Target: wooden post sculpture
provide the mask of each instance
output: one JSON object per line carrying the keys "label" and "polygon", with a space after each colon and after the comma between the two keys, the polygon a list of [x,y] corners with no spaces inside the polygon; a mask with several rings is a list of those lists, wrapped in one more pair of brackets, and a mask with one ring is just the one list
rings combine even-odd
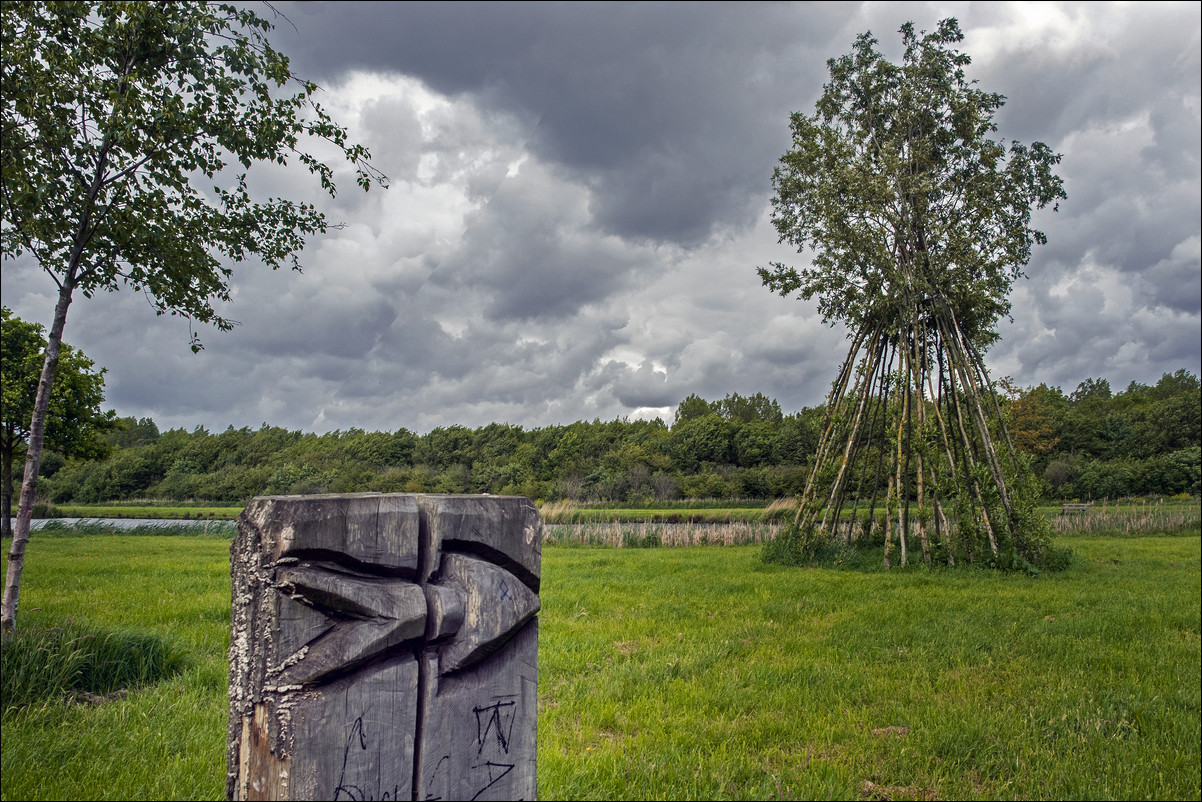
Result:
{"label": "wooden post sculpture", "polygon": [[255,498],[243,512],[232,548],[232,599],[227,797],[233,799],[425,800],[430,799],[533,799],[536,794],[537,640],[542,529],[539,514],[527,499],[515,497],[353,494]]}

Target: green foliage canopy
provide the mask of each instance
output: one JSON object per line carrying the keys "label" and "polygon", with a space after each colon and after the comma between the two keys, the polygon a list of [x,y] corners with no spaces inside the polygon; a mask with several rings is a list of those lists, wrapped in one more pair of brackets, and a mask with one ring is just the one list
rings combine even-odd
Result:
{"label": "green foliage canopy", "polygon": [[773,221],[782,241],[814,253],[812,266],[800,270],[777,262],[758,271],[764,283],[777,293],[816,299],[825,322],[844,321],[852,330],[910,320],[912,308],[947,303],[967,336],[978,345],[989,344],[996,319],[1009,312],[1008,291],[1029,259],[1033,243],[1044,243],[1045,235],[1031,226],[1031,212],[1065,197],[1061,181],[1051,170],[1061,159],[1040,141],[1027,146],[995,141],[993,115],[1006,98],[977,89],[964,72],[971,59],[952,46],[964,38],[955,19],[945,19],[933,33],[916,33],[912,22],[900,28],[905,49],[901,66],[886,61],[870,32],[858,36],[851,53],[829,61],[830,77],[813,115],[792,114],[793,146],[774,171]]}
{"label": "green foliage canopy", "polygon": [[[12,314],[10,308],[0,308],[0,443],[3,534],[10,537],[12,531],[10,509],[13,493],[13,463],[23,457],[46,345],[42,326],[24,321]],[[46,444],[52,449],[66,456],[92,458],[104,456],[109,451],[102,436],[116,426],[115,412],[100,410],[104,400],[104,369],[95,369],[94,363],[81,352],[64,344],[61,350],[57,380],[51,393],[46,431]]]}
{"label": "green foliage canopy", "polygon": [[299,148],[302,137],[315,137],[333,145],[356,167],[358,183],[365,188],[384,177],[370,167],[366,148],[348,142],[348,136],[313,99],[318,86],[292,77],[286,56],[272,48],[265,37],[272,25],[245,8],[205,3],[79,2],[43,3],[5,3],[0,30],[4,52],[0,109],[4,121],[1,249],[6,259],[29,253],[57,284],[77,287],[87,296],[124,285],[146,293],[159,314],[172,313],[228,330],[233,323],[216,312],[214,301],[229,301],[230,262],[257,256],[270,267],[293,266],[307,236],[327,230],[326,216],[311,204],[276,197],[256,203],[247,184],[251,163],[300,161],[332,196],[335,191],[333,168]]}
{"label": "green foliage canopy", "polygon": [[[24,553],[66,316],[77,289],[86,297],[125,286],[143,292],[160,316],[167,313],[227,330],[234,324],[220,313],[218,304],[230,300],[231,263],[256,258],[273,269],[288,264],[299,270],[298,256],[308,236],[327,230],[326,215],[311,204],[277,197],[257,201],[248,178],[251,164],[300,162],[332,197],[336,193],[333,168],[300,146],[311,139],[352,163],[362,189],[386,179],[368,164],[369,154],[314,101],[317,85],[293,77],[287,58],[266,40],[271,24],[243,6],[202,2],[9,2],[0,7],[0,130],[0,258],[32,257],[59,287],[30,425],[25,474],[0,612],[5,639],[15,626]],[[194,328],[191,345],[194,352],[202,347]]]}

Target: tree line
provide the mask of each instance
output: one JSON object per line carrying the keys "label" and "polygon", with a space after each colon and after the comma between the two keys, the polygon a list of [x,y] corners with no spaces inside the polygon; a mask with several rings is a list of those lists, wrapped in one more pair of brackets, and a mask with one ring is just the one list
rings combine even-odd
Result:
{"label": "tree line", "polygon": [[661,420],[599,420],[536,428],[497,423],[473,429],[454,424],[419,435],[402,427],[393,432],[336,431],[320,435],[268,426],[211,432],[202,427],[161,432],[151,419],[118,419],[119,430],[101,435],[112,451],[105,459],[46,458],[39,489],[51,503],[93,503],[139,498],[240,503],[257,494],[373,491],[516,494],[538,499],[638,501],[712,497],[772,497],[799,492],[821,420],[821,410],[809,409],[784,416],[778,404],[758,394],[748,399],[733,393],[724,400],[710,403],[694,395],[683,402],[671,428]]}
{"label": "tree line", "polygon": [[1037,474],[1047,482],[1047,494],[1054,498],[1100,499],[1134,495],[1189,493],[1198,496],[1202,458],[1202,399],[1198,376],[1181,369],[1148,386],[1132,380],[1124,391],[1113,393],[1106,379],[1088,379],[1067,395],[1059,388],[1041,384],[1021,392],[1011,391],[1009,430],[1017,448],[1028,455]]}
{"label": "tree line", "polygon": [[[151,418],[118,418],[116,429],[97,434],[110,453],[102,459],[68,458],[52,453],[43,463],[40,493],[50,503],[93,503],[137,499],[241,503],[255,495],[361,491],[516,494],[544,500],[570,499],[633,503],[685,498],[772,498],[801,492],[826,415],[823,405],[784,415],[778,402],[759,393],[747,397],[734,393],[713,402],[692,394],[681,402],[672,422],[621,419],[532,428],[496,423],[473,429],[457,425],[439,427],[420,435],[401,427],[394,432],[336,431],[320,435],[266,425],[212,432],[202,427],[161,432]],[[1198,377],[1181,369],[1150,386],[1132,382],[1124,392],[1112,393],[1106,379],[1089,379],[1068,395],[1058,387],[1004,388],[1000,398],[1016,449],[1027,456],[1049,499],[1098,499],[1132,495],[1198,493],[1202,471],[1201,393]]]}

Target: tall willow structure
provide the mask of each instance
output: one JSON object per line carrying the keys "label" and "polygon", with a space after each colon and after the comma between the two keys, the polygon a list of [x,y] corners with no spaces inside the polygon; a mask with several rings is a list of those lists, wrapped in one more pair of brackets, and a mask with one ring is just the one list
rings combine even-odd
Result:
{"label": "tall willow structure", "polygon": [[1042,143],[1005,145],[993,140],[993,114],[1006,99],[980,90],[964,76],[969,57],[951,47],[963,38],[955,19],[948,19],[931,35],[903,25],[904,59],[900,66],[884,60],[869,32],[858,37],[851,54],[829,61],[830,78],[812,116],[792,114],[793,146],[774,173],[774,222],[782,240],[813,256],[811,267],[800,270],[778,263],[759,270],[763,282],[777,293],[815,299],[825,322],[843,322],[851,331],[851,346],[828,397],[826,422],[795,523],[773,551],[797,559],[832,539],[884,538],[884,565],[906,564],[916,542],[926,562],[986,559],[999,566],[1035,568],[1044,558],[1046,544],[1019,458],[1015,455],[982,354],[996,338],[995,323],[1010,311],[1008,292],[1044,235],[1031,226],[1031,213],[1066,196],[1052,168],[1061,158]]}

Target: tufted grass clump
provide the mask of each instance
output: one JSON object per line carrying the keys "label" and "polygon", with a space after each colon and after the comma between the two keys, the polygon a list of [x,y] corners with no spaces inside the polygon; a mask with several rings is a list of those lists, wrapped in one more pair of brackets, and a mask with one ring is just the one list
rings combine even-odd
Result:
{"label": "tufted grass clump", "polygon": [[640,531],[637,529],[624,529],[622,535],[624,548],[659,548],[662,544],[662,540],[659,534],[652,532]]}
{"label": "tufted grass clump", "polygon": [[6,711],[31,708],[73,695],[87,699],[147,685],[178,674],[186,664],[185,652],[166,639],[157,635],[129,630],[108,630],[68,620],[48,627],[16,630],[12,639],[2,645],[2,678],[0,682],[0,706]]}

